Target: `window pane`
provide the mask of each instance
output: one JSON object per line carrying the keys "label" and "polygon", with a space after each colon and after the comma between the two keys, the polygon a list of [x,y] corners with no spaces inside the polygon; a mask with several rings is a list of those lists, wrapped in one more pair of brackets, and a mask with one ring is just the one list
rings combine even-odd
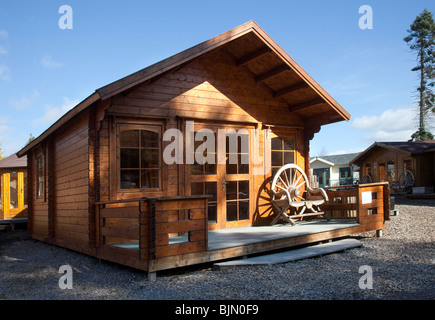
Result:
{"label": "window pane", "polygon": [[226,152],[229,153],[237,153],[237,147],[238,141],[237,134],[226,134]]}
{"label": "window pane", "polygon": [[121,168],[139,168],[139,149],[121,149],[120,152],[121,162],[120,164]]}
{"label": "window pane", "polygon": [[43,156],[39,156],[37,162],[38,169],[37,170],[37,197],[42,197],[44,194],[44,158]]}
{"label": "window pane", "polygon": [[203,168],[204,170],[204,166],[196,163],[195,163],[191,165],[191,174],[194,175],[203,175],[204,173]]}
{"label": "window pane", "polygon": [[10,200],[10,209],[14,209],[18,208],[18,174],[17,172],[14,172],[10,173],[10,188],[9,192]]}
{"label": "window pane", "polygon": [[239,157],[238,173],[241,174],[249,174],[249,154],[240,154]]}
{"label": "window pane", "polygon": [[[228,153],[226,156],[226,173],[229,174],[237,174],[237,163],[234,164],[232,163],[230,165],[230,157]],[[233,161],[233,159],[231,157],[231,162],[234,162]],[[234,161],[237,162],[237,161],[238,160]],[[236,158],[237,160],[237,157]]]}
{"label": "window pane", "polygon": [[209,223],[216,223],[217,221],[217,208],[216,204],[209,204],[208,207],[208,219]]}
{"label": "window pane", "polygon": [[158,168],[159,166],[159,150],[157,149],[142,149],[141,152],[141,168]]}
{"label": "window pane", "polygon": [[284,150],[294,150],[294,140],[290,138],[283,138]]}
{"label": "window pane", "polygon": [[229,181],[227,182],[226,183],[226,199],[229,200],[236,200],[237,198],[237,181]]}
{"label": "window pane", "polygon": [[205,174],[216,174],[216,164],[209,164],[207,161],[204,165]]}
{"label": "window pane", "polygon": [[245,220],[249,219],[249,201],[240,201],[239,204],[239,220]]}
{"label": "window pane", "polygon": [[284,152],[284,164],[294,163],[294,152]]}
{"label": "window pane", "polygon": [[139,147],[139,130],[127,130],[129,131],[124,131],[120,132],[120,146],[123,147]]}
{"label": "window pane", "polygon": [[121,189],[135,189],[139,188],[139,170],[121,170]]}
{"label": "window pane", "polygon": [[239,189],[238,198],[241,199],[249,199],[249,181],[239,181]]}
{"label": "window pane", "polygon": [[227,202],[226,205],[226,209],[227,221],[236,221],[237,219],[237,202]]}
{"label": "window pane", "polygon": [[217,201],[217,182],[206,182],[205,185],[205,194],[209,195],[213,195],[213,197],[208,201]]}
{"label": "window pane", "polygon": [[159,170],[157,169],[150,169],[146,170],[142,170],[141,175],[141,189],[156,188],[160,187],[159,186]]}
{"label": "window pane", "polygon": [[238,137],[238,153],[249,153],[249,135],[245,134],[240,134]]}
{"label": "window pane", "polygon": [[282,142],[280,138],[276,137],[275,137],[271,139],[271,144],[272,150],[282,150]]}
{"label": "window pane", "polygon": [[158,148],[159,146],[159,134],[156,132],[141,130],[141,145],[142,147],[151,148]]}
{"label": "window pane", "polygon": [[282,152],[280,151],[272,151],[272,156],[271,163],[272,161],[272,166],[279,166],[279,167],[283,165],[282,160]]}

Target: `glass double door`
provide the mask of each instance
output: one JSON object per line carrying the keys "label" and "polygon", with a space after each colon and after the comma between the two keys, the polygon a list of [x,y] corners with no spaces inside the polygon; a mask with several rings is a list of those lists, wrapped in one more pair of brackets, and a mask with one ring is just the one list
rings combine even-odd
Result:
{"label": "glass double door", "polygon": [[[212,196],[208,202],[208,217],[209,229],[222,229],[250,225],[252,200],[250,191],[252,187],[251,183],[250,162],[249,154],[250,148],[249,128],[230,126],[220,126],[195,123],[195,140],[194,144],[195,162],[191,166],[190,178],[191,194],[196,195],[206,194]],[[207,129],[207,133],[201,140],[202,129]],[[207,161],[201,162],[201,153]]]}

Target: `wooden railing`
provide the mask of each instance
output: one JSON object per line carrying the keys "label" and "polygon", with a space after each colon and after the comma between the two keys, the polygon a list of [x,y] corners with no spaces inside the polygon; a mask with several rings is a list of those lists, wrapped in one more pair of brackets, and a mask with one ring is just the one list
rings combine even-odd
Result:
{"label": "wooden railing", "polygon": [[356,219],[358,223],[366,225],[375,224],[382,222],[389,219],[389,186],[387,182],[382,182],[380,183],[376,183],[346,186],[324,188],[327,193],[330,201],[322,206],[322,208],[332,219]]}
{"label": "wooden railing", "polygon": [[101,202],[97,203],[97,247],[109,245],[130,250],[138,250],[140,260],[153,260],[165,257],[201,251],[205,251],[207,247],[207,231],[208,227],[207,210],[207,202],[208,196],[177,196],[173,197],[144,198],[137,199]]}

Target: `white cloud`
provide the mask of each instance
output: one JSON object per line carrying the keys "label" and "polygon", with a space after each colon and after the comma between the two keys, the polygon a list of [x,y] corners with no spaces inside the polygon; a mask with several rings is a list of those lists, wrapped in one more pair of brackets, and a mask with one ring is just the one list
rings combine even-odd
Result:
{"label": "white cloud", "polygon": [[62,67],[63,64],[52,59],[51,56],[47,55],[46,55],[41,58],[41,62],[42,66],[46,68],[50,68],[55,69],[53,68],[58,68]]}
{"label": "white cloud", "polygon": [[6,65],[2,64],[0,64],[0,80],[6,82],[11,80],[10,75],[10,70]]}
{"label": "white cloud", "polygon": [[369,131],[374,130],[390,132],[406,130],[415,127],[414,116],[415,118],[415,111],[413,107],[407,108],[390,109],[385,111],[379,116],[363,116],[354,120],[351,127],[365,131]]}
{"label": "white cloud", "polygon": [[371,142],[376,141],[405,141],[410,139],[412,134],[416,131],[416,118],[417,114],[414,107],[403,107],[384,111],[381,115],[375,116],[363,116],[355,119],[352,124],[352,127],[369,133],[365,138]]}
{"label": "white cloud", "polygon": [[411,135],[417,130],[415,129],[411,129],[407,130],[403,130],[399,131],[389,132],[382,130],[380,130],[371,135],[367,136],[367,140],[372,141],[385,141],[407,141],[411,139]]}
{"label": "white cloud", "polygon": [[79,101],[74,99],[70,99],[66,97],[63,98],[63,103],[62,105],[58,107],[54,107],[50,105],[46,105],[45,108],[45,112],[43,116],[33,121],[33,124],[38,126],[43,125],[51,125],[67,112],[74,107],[79,103]]}
{"label": "white cloud", "polygon": [[8,51],[2,46],[0,46],[0,55],[4,55],[8,54]]}
{"label": "white cloud", "polygon": [[17,110],[21,110],[28,109],[31,107],[35,100],[39,99],[39,92],[36,90],[34,88],[31,95],[24,95],[19,99],[11,99],[9,102],[11,106]]}

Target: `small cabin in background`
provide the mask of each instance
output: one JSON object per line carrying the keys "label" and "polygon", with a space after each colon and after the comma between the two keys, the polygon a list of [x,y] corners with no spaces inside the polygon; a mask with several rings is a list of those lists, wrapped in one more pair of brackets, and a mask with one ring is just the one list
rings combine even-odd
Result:
{"label": "small cabin in background", "polygon": [[13,154],[1,160],[0,161],[0,220],[22,219],[27,217],[27,157],[25,156],[18,158],[16,154]]}
{"label": "small cabin in background", "polygon": [[390,185],[399,185],[404,174],[407,171],[411,172],[414,178],[413,187],[429,187],[433,188],[435,185],[435,141],[425,141],[411,142],[376,142],[349,162],[360,167],[360,176],[361,180],[365,176],[370,178],[371,182],[381,182],[385,181],[390,183]]}
{"label": "small cabin in background", "polygon": [[[340,237],[360,231],[384,229],[383,186],[368,189],[380,194],[376,197],[377,215],[367,216],[368,203],[359,211],[358,204],[345,207],[359,213],[351,217],[352,223],[322,225],[314,231],[292,232],[271,227],[254,227],[274,215],[270,201],[270,179],[284,164],[295,163],[308,173],[310,165],[309,142],[323,125],[350,120],[350,115],[255,23],[251,21],[99,89],[67,113],[43,133],[20,151],[18,155],[28,157],[29,229],[33,238],[150,272],[198,263],[219,260]],[[210,138],[215,148],[207,149],[207,163],[189,161]],[[228,148],[229,139],[237,142],[237,148]],[[339,211],[339,204],[330,208]]]}
{"label": "small cabin in background", "polygon": [[336,187],[342,185],[352,185],[358,182],[359,177],[358,166],[349,164],[349,162],[359,155],[359,153],[350,153],[346,154],[328,155],[316,157],[312,157],[310,161],[310,167],[312,170],[319,187]]}

